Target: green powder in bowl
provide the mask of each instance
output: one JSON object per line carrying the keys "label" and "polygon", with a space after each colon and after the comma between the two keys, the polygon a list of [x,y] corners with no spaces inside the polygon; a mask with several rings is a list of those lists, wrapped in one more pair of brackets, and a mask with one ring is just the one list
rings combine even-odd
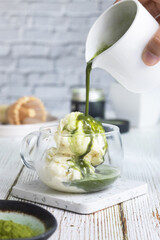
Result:
{"label": "green powder in bowl", "polygon": [[36,236],[41,233],[39,231],[35,230],[30,227],[29,226],[16,223],[14,221],[8,220],[0,220],[0,239],[11,239],[26,238],[30,238]]}
{"label": "green powder in bowl", "polygon": [[10,240],[18,239],[41,240],[45,240],[49,238],[55,231],[57,227],[57,222],[53,215],[48,211],[41,207],[37,206],[37,205],[25,202],[10,200],[0,200],[0,239],[6,239]]}

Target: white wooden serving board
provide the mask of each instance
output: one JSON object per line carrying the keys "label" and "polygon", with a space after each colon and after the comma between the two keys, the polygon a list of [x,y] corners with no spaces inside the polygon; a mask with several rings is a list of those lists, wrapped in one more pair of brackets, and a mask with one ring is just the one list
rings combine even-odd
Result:
{"label": "white wooden serving board", "polygon": [[18,198],[22,198],[23,199],[32,201],[54,207],[82,214],[89,214],[125,201],[139,196],[147,193],[147,184],[143,182],[132,181],[125,179],[119,179],[107,190],[91,193],[76,194],[72,193],[65,193],[56,191],[48,187],[38,180],[27,182],[22,184],[18,184],[14,187],[12,191],[12,195]]}

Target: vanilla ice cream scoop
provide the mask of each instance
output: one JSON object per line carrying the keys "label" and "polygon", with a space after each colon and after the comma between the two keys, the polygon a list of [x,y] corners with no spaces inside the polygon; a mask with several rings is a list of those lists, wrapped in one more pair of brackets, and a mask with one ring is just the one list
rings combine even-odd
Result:
{"label": "vanilla ice cream scoop", "polygon": [[[71,156],[76,156],[80,158],[85,160],[93,165],[93,166],[98,165],[103,162],[103,158],[106,152],[108,145],[107,146],[107,141],[105,136],[105,132],[101,123],[90,116],[85,116],[83,113],[79,112],[73,112],[69,114],[65,117],[65,118],[61,120],[57,130],[57,135],[55,136],[55,140],[57,144],[57,148],[59,152],[63,153],[68,154]],[[62,137],[66,134],[66,138]],[[71,133],[72,137],[69,137]],[[68,138],[67,136],[68,133]]]}
{"label": "vanilla ice cream scoop", "polygon": [[[45,166],[43,166],[43,179],[47,184],[55,189],[59,189],[67,191],[67,187],[66,183],[70,183],[75,181],[79,181],[87,177],[95,174],[95,167],[101,164],[104,160],[104,156],[107,150],[108,146],[104,130],[101,123],[96,120],[90,116],[86,116],[80,112],[72,112],[62,119],[59,124],[56,132],[54,136],[56,147],[52,147],[46,151],[46,155],[45,162]],[[72,189],[69,186],[69,191]]]}

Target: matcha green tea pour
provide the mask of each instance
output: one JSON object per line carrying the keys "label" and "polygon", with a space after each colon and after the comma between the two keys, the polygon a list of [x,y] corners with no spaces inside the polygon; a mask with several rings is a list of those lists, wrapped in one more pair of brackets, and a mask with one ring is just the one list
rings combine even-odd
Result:
{"label": "matcha green tea pour", "polygon": [[[122,85],[130,91],[139,93],[147,91],[159,85],[160,83],[160,63],[151,67],[146,66],[141,59],[142,52],[147,43],[158,29],[159,25],[146,9],[136,0],[121,0],[121,1],[113,5],[102,14],[93,25],[88,35],[86,42],[86,49],[85,56],[87,64],[86,79],[86,86],[89,90],[89,76],[92,68],[100,68],[107,71],[109,73]],[[86,99],[89,98],[89,92],[88,95]],[[86,109],[86,115],[88,110]]]}

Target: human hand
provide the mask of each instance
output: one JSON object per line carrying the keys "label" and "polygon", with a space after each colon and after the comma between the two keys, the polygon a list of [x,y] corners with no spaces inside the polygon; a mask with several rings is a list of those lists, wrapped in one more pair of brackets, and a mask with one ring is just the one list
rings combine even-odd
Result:
{"label": "human hand", "polygon": [[[148,43],[143,51],[142,55],[142,59],[145,64],[149,66],[153,66],[154,65],[160,61],[160,26],[158,30]],[[150,13],[160,24],[160,0],[139,0],[139,1]],[[115,1],[118,2],[119,0]]]}

